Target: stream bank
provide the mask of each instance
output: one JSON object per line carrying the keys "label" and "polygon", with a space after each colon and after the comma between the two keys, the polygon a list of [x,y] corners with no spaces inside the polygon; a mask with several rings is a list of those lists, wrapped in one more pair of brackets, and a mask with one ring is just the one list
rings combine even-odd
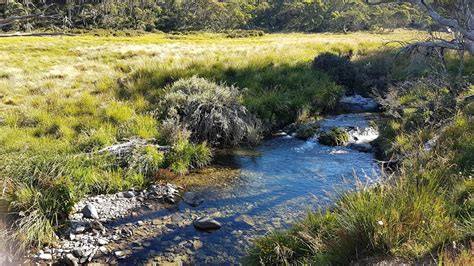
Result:
{"label": "stream bank", "polygon": [[[330,204],[338,194],[356,188],[358,183],[367,184],[378,181],[379,169],[370,150],[361,151],[356,145],[368,145],[379,133],[372,127],[370,121],[377,118],[372,113],[355,113],[327,117],[319,123],[319,131],[307,140],[300,140],[286,133],[266,141],[253,150],[220,155],[215,160],[218,165],[232,169],[239,169],[238,176],[229,179],[226,186],[203,186],[192,189],[191,194],[171,185],[163,185],[143,191],[130,191],[114,195],[111,202],[117,206],[125,206],[126,213],[105,208],[105,216],[116,213],[112,216],[92,219],[85,218],[80,214],[89,203],[105,204],[111,197],[97,201],[101,196],[86,199],[76,206],[77,211],[70,221],[86,222],[72,227],[74,238],[68,230],[62,237],[61,246],[44,250],[35,256],[35,260],[49,261],[60,260],[70,264],[84,263],[89,261],[127,265],[151,262],[173,262],[217,264],[228,263],[240,263],[253,239],[274,230],[285,229],[304,217],[308,211],[324,208]],[[317,142],[320,133],[335,127],[345,128],[349,134],[348,146],[326,146]],[[210,232],[198,230],[193,223],[200,217],[208,217],[217,221],[223,228]],[[154,190],[158,192],[155,198],[147,197]],[[205,172],[199,178],[208,179]],[[173,200],[169,200],[169,195],[174,195]]]}

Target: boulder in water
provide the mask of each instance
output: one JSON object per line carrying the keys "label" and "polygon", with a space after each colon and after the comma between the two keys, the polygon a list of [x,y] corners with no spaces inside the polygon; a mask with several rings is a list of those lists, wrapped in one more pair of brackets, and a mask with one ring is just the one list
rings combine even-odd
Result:
{"label": "boulder in water", "polygon": [[184,202],[185,202],[191,206],[194,207],[196,207],[203,203],[204,200],[196,193],[194,192],[186,192],[185,194],[184,192],[183,198]]}
{"label": "boulder in water", "polygon": [[314,137],[314,136],[319,128],[319,125],[314,123],[310,124],[302,125],[295,133],[295,137],[299,139],[306,140],[310,138]]}
{"label": "boulder in water", "polygon": [[217,230],[221,228],[222,226],[219,222],[209,217],[205,216],[206,217],[200,217],[196,219],[193,223],[196,228],[201,230],[208,231],[213,230]]}
{"label": "boulder in water", "polygon": [[348,144],[349,142],[349,135],[348,131],[344,128],[340,127],[336,127],[324,132],[320,134],[319,138],[319,142],[324,145],[333,146],[344,146]]}

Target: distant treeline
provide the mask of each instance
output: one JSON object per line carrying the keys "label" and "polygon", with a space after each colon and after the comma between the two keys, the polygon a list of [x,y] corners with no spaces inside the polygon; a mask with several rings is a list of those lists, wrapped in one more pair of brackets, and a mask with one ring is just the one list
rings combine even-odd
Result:
{"label": "distant treeline", "polygon": [[47,15],[58,14],[54,18],[22,20],[3,28],[3,30],[27,30],[37,28],[72,28],[91,29],[95,28],[112,29],[127,29],[151,31],[194,31],[198,30],[213,31],[221,31],[237,29],[250,29],[263,30],[268,32],[283,31],[316,32],[331,31],[335,32],[380,29],[403,27],[419,28],[429,24],[429,18],[408,4],[392,4],[376,6],[365,5],[363,0],[256,0],[252,1],[246,0],[61,0],[57,1],[47,0],[0,0],[0,17],[21,16],[35,14],[43,14]]}

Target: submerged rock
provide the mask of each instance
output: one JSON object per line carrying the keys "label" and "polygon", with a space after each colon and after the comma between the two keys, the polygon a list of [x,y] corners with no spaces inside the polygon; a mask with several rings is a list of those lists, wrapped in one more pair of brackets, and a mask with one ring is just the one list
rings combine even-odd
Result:
{"label": "submerged rock", "polygon": [[217,230],[221,228],[222,228],[222,224],[217,221],[211,218],[206,216],[207,217],[200,217],[196,219],[193,223],[195,227],[201,230],[206,230],[204,231],[213,230]]}
{"label": "submerged rock", "polygon": [[359,144],[354,143],[350,145],[349,144],[349,148],[362,152],[366,152],[366,153],[374,151],[372,145],[367,143],[363,143]]}
{"label": "submerged rock", "polygon": [[234,220],[238,221],[242,221],[249,225],[250,226],[255,226],[256,223],[255,222],[251,216],[243,214],[245,215],[241,215]]}
{"label": "submerged rock", "polygon": [[370,98],[363,97],[359,95],[355,94],[357,95],[349,96],[343,96],[339,102],[344,111],[356,113],[359,112],[375,112],[379,110],[379,105],[374,99]]}
{"label": "submerged rock", "polygon": [[188,204],[193,207],[196,207],[203,203],[204,201],[197,193],[193,192],[186,192],[185,194],[184,192],[183,198],[184,202],[185,202]]}
{"label": "submerged rock", "polygon": [[99,219],[99,216],[97,210],[93,205],[89,204],[87,204],[82,210],[82,212],[85,218]]}
{"label": "submerged rock", "polygon": [[198,240],[194,240],[193,242],[193,246],[194,250],[198,250],[203,247],[203,245],[202,241]]}

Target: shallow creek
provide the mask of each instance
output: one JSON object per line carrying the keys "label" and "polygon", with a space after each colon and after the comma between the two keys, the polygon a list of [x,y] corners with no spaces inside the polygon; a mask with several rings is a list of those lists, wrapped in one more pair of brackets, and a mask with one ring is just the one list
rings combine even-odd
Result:
{"label": "shallow creek", "polygon": [[[308,211],[323,208],[333,202],[338,193],[356,188],[357,179],[364,184],[376,181],[379,171],[372,154],[345,147],[330,147],[319,144],[315,138],[307,141],[298,140],[290,136],[281,136],[264,142],[248,155],[243,154],[223,156],[216,158],[216,163],[241,168],[241,174],[231,185],[224,187],[208,187],[194,190],[204,201],[200,206],[192,207],[182,201],[171,208],[154,211],[144,212],[137,216],[125,218],[115,222],[120,224],[140,221],[153,221],[165,216],[173,222],[167,225],[155,235],[146,235],[146,246],[134,250],[131,254],[118,263],[125,265],[158,261],[173,261],[178,257],[187,263],[236,263],[241,262],[246,250],[250,245],[253,238],[267,234],[271,230],[288,228],[291,224],[303,218]],[[341,126],[352,128],[351,139],[353,143],[365,143],[377,137],[377,132],[369,127],[369,114],[350,114],[330,117],[322,122],[321,127],[326,128]],[[209,233],[196,230],[191,221],[196,217],[205,215],[213,217],[223,225],[222,229]]]}

